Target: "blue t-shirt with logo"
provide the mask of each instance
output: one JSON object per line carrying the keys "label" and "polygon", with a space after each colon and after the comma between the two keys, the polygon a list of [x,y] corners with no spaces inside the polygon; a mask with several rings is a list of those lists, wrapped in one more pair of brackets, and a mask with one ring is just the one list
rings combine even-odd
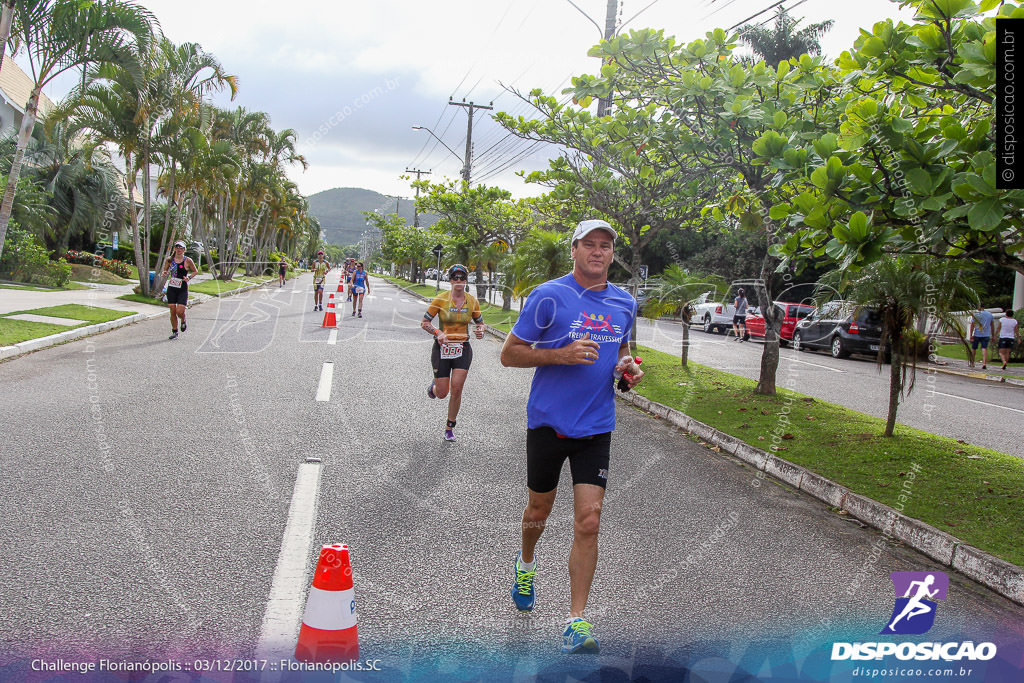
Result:
{"label": "blue t-shirt with logo", "polygon": [[974,336],[983,337],[990,337],[994,317],[989,311],[982,309],[971,314],[975,320],[975,327]]}
{"label": "blue t-shirt with logo", "polygon": [[529,296],[512,330],[516,337],[539,348],[558,348],[566,346],[589,332],[589,338],[600,345],[597,361],[592,365],[554,365],[537,367],[533,380],[527,406],[528,428],[550,427],[560,434],[574,438],[580,438],[615,430],[615,418],[613,372],[619,358],[620,345],[629,341],[637,306],[636,300],[626,291],[609,283],[605,289],[597,291],[585,289],[577,283],[572,273],[540,285]]}

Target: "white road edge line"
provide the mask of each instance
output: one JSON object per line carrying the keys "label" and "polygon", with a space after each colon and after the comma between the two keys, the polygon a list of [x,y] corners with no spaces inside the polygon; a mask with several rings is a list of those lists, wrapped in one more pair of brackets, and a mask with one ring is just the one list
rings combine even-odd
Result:
{"label": "white road edge line", "polygon": [[303,610],[303,596],[307,587],[307,560],[310,555],[313,538],[321,475],[321,462],[306,462],[299,465],[277,563],[255,653],[256,658],[271,661],[290,658],[294,654]]}
{"label": "white road edge line", "polygon": [[316,402],[326,402],[330,400],[331,391],[333,376],[333,362],[324,362],[316,395]]}
{"label": "white road edge line", "polygon": [[338,333],[338,329],[332,329],[329,336],[327,343],[330,345],[336,345]]}
{"label": "white road edge line", "polygon": [[968,398],[960,396],[948,394],[940,392],[928,392],[928,395],[936,395],[958,399],[978,404],[1002,409],[1020,413],[1024,413],[1024,410],[1014,408],[987,402]]}

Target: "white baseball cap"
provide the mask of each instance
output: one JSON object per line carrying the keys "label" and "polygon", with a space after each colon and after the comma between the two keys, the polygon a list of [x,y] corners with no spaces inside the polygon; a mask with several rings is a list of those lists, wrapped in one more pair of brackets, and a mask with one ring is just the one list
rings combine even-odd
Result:
{"label": "white baseball cap", "polygon": [[594,219],[582,221],[578,224],[575,230],[571,241],[574,243],[584,237],[595,229],[600,229],[604,230],[610,234],[613,242],[615,241],[617,234],[609,223],[603,220]]}

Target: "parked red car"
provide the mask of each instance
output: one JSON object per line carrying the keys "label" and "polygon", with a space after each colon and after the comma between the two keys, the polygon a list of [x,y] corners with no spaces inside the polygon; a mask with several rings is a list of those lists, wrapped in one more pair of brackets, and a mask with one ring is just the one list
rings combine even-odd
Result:
{"label": "parked red car", "polygon": [[[804,319],[816,310],[815,306],[807,304],[775,301],[774,305],[783,315],[780,333],[780,345],[785,346],[792,340],[794,330],[798,321]],[[753,337],[765,337],[765,321],[763,316],[758,313],[747,314],[746,325],[749,334]]]}

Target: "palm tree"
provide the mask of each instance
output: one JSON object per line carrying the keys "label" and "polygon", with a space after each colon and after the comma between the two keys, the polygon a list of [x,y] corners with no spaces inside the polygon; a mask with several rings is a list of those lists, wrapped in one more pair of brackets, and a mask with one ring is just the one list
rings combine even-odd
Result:
{"label": "palm tree", "polygon": [[754,53],[770,66],[775,67],[781,62],[793,58],[799,58],[802,54],[817,55],[821,53],[820,39],[834,24],[834,20],[827,20],[807,27],[798,31],[794,30],[802,19],[795,19],[786,12],[785,8],[780,6],[777,11],[774,27],[770,30],[757,25],[745,25],[738,30],[739,39],[748,45]]}
{"label": "palm tree", "polygon": [[6,53],[7,43],[10,37],[12,25],[16,10],[17,0],[2,0],[2,8],[0,8],[0,63],[1,65]]}
{"label": "palm tree", "polygon": [[82,249],[95,238],[107,212],[115,217],[108,220],[108,230],[116,230],[126,208],[120,189],[122,177],[104,148],[88,140],[77,139],[69,134],[69,127],[65,121],[48,122],[45,127],[38,127],[26,151],[26,158],[31,161],[28,176],[41,182],[51,196],[50,203],[54,211],[50,225],[43,236],[48,249],[63,255],[72,244],[77,249]]}
{"label": "palm tree", "polygon": [[125,0],[99,0],[87,3],[76,0],[26,0],[19,5],[18,34],[12,36],[26,52],[33,82],[28,101],[25,105],[17,144],[0,210],[0,254],[2,250],[25,151],[35,124],[41,90],[55,78],[68,71],[98,63],[115,63],[139,73],[134,54],[152,39],[155,20],[149,12]]}
{"label": "palm tree", "polygon": [[691,302],[702,293],[713,287],[718,291],[725,291],[728,287],[725,280],[716,276],[707,276],[699,274],[688,275],[678,264],[674,263],[666,267],[661,276],[659,284],[649,293],[649,297],[641,310],[642,316],[655,320],[667,315],[680,315],[682,328],[681,365],[685,367],[688,361],[689,335],[691,317],[694,312]]}
{"label": "palm tree", "polygon": [[525,297],[535,287],[543,282],[563,276],[572,270],[572,263],[570,253],[570,233],[536,228],[531,230],[515,245],[508,280],[512,295],[517,298]]}
{"label": "palm tree", "polygon": [[963,323],[953,312],[974,308],[979,300],[972,277],[964,273],[959,266],[930,257],[914,256],[886,256],[867,268],[852,274],[848,271],[834,271],[822,278],[822,290],[834,287],[846,298],[878,310],[882,320],[882,332],[878,357],[879,367],[886,355],[891,355],[889,403],[884,436],[893,436],[899,400],[913,389],[918,351],[915,319],[921,316],[929,316],[957,334],[966,346]]}

